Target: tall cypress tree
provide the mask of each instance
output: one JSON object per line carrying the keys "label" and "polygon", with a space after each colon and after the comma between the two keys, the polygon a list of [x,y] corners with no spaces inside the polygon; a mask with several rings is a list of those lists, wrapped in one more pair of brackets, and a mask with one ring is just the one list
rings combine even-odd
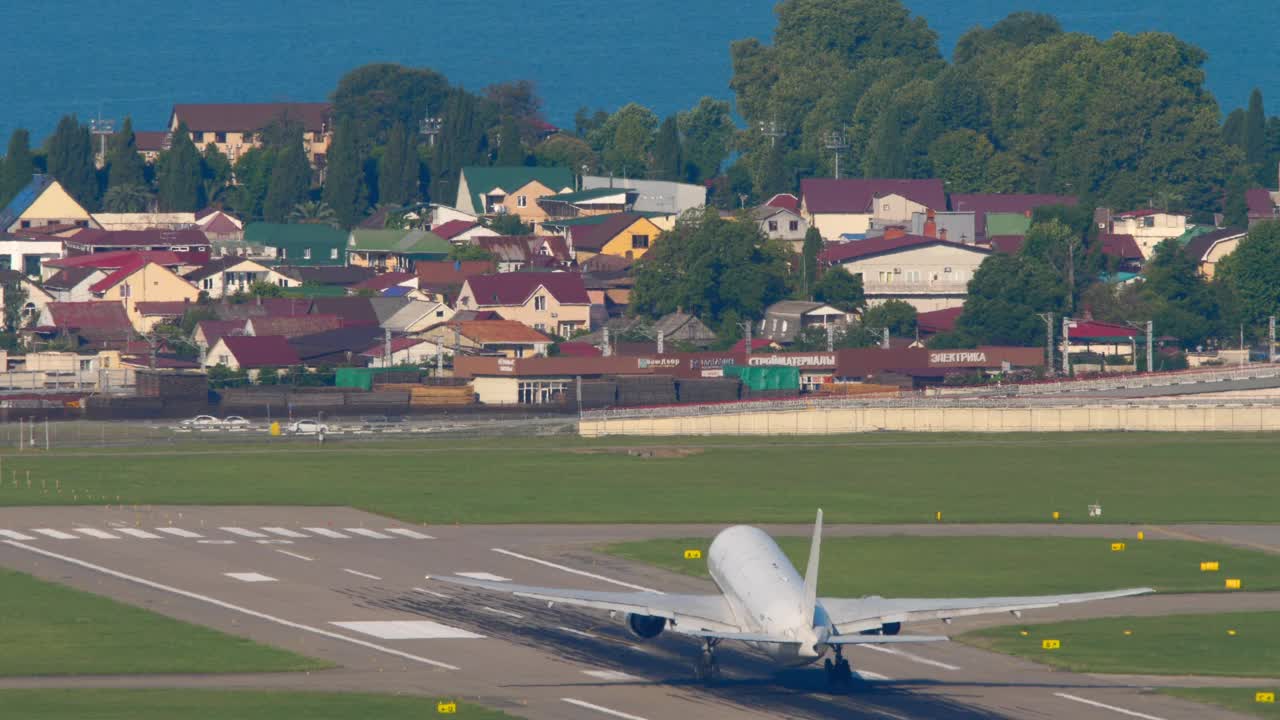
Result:
{"label": "tall cypress tree", "polygon": [[383,155],[378,168],[378,184],[379,202],[385,204],[403,205],[417,198],[417,190],[419,163],[416,147],[404,124],[397,123],[389,131]]}
{"label": "tall cypress tree", "polygon": [[23,129],[15,129],[11,135],[3,165],[0,171],[0,207],[4,206],[23,188],[31,182],[34,169],[34,164],[30,147],[29,131]]}
{"label": "tall cypress tree", "polygon": [[495,165],[504,166],[519,166],[525,163],[525,154],[521,142],[519,128],[513,116],[507,115],[502,118],[499,130],[499,146]]}
{"label": "tall cypress tree", "polygon": [[109,144],[107,160],[108,189],[127,186],[145,186],[144,161],[137,151],[136,140],[130,117],[126,117],[120,132],[113,136]]}
{"label": "tall cypress tree", "polygon": [[455,202],[460,171],[464,166],[481,162],[485,151],[485,129],[477,116],[478,112],[475,98],[463,89],[456,89],[450,93],[443,111],[443,123],[434,152],[431,170],[432,181],[431,194],[437,202],[450,203]]}
{"label": "tall cypress tree", "polygon": [[272,169],[263,210],[265,219],[269,222],[284,222],[295,205],[306,200],[310,189],[311,171],[302,143],[301,125],[292,125],[290,131],[290,136],[277,153]]}
{"label": "tall cypress tree", "polygon": [[341,225],[347,228],[353,227],[361,219],[368,202],[368,193],[365,184],[362,162],[357,144],[355,126],[349,118],[341,121],[336,129],[331,147],[328,153],[325,185],[323,191],[323,199],[335,212]]}
{"label": "tall cypress tree", "polygon": [[1262,93],[1256,87],[1251,93],[1247,109],[1245,113],[1242,132],[1243,136],[1243,146],[1246,162],[1251,165],[1256,165],[1265,161],[1267,153],[1266,140],[1266,124],[1267,120],[1264,109]]}
{"label": "tall cypress tree", "polygon": [[54,134],[48,141],[48,171],[73,198],[90,210],[96,209],[99,196],[99,187],[92,146],[92,140],[88,128],[80,124],[75,115],[64,115],[60,121]]}
{"label": "tall cypress tree", "polygon": [[200,209],[202,202],[202,171],[200,155],[191,139],[190,133],[185,123],[181,122],[173,134],[170,148],[161,155],[157,163],[158,202],[162,212],[191,212]]}
{"label": "tall cypress tree", "polygon": [[756,194],[763,200],[767,199],[778,193],[789,192],[791,188],[783,162],[781,150],[775,146],[767,150],[757,177]]}
{"label": "tall cypress tree", "polygon": [[653,174],[658,179],[675,181],[684,180],[683,156],[676,116],[672,115],[666,118],[659,127],[653,150]]}

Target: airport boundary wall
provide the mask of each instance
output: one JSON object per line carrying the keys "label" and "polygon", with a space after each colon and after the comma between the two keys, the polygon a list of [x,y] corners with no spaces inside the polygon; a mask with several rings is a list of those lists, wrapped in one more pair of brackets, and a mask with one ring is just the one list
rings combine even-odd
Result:
{"label": "airport boundary wall", "polygon": [[579,434],[585,438],[623,435],[646,436],[725,435],[816,435],[890,431],[913,432],[1077,432],[1081,431],[1228,432],[1280,432],[1280,405],[1241,404],[1220,406],[1190,405],[1104,405],[1025,407],[875,407],[809,408],[768,411],[748,409],[704,415],[664,415],[613,417],[597,414],[579,420]]}

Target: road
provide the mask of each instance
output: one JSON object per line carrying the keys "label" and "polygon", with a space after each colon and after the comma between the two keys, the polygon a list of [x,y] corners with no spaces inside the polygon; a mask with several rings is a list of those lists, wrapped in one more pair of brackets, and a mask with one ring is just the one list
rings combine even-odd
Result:
{"label": "road", "polygon": [[[1233,715],[1147,691],[1163,679],[1073,674],[955,643],[899,648],[857,647],[848,654],[865,681],[848,695],[829,694],[819,667],[778,672],[756,657],[722,645],[723,683],[708,689],[691,681],[695,642],[668,634],[641,644],[604,613],[566,609],[432,582],[424,576],[461,573],[522,583],[611,590],[636,587],[677,592],[711,592],[709,582],[594,554],[590,546],[615,540],[712,534],[717,526],[406,526],[375,515],[342,508],[165,507],[0,508],[0,564],[176,617],[337,663],[341,669],[305,674],[8,679],[0,687],[217,687],[389,691],[458,697],[534,719],[788,718],[1149,718],[1175,720]],[[1232,608],[1280,609],[1280,593],[1133,598],[1024,614],[1023,623],[1088,616],[1199,612]],[[1135,529],[1122,526],[830,526],[831,536],[890,532],[1113,535]],[[1209,538],[1280,549],[1280,530],[1259,526],[1187,526],[1147,529],[1154,536]],[[950,634],[1015,619],[1003,616],[914,625],[909,633]],[[773,532],[807,534],[804,526],[775,526]],[[1199,679],[1171,678],[1167,684],[1202,684]]]}

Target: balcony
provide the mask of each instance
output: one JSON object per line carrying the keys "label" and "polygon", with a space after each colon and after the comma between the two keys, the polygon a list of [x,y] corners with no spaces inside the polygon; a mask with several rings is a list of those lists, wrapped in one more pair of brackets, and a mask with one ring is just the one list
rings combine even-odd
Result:
{"label": "balcony", "polygon": [[968,281],[924,281],[912,283],[906,282],[881,282],[873,279],[869,280],[864,279],[864,290],[867,295],[884,294],[902,295],[955,294],[963,295],[967,293]]}

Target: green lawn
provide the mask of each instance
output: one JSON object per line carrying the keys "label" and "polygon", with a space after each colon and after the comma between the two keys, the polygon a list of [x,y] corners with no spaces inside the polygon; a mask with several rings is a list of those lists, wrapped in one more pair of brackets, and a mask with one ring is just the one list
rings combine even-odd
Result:
{"label": "green lawn", "polygon": [[5,717],[45,720],[193,720],[350,720],[354,718],[376,718],[380,720],[417,720],[428,717],[456,718],[460,720],[501,720],[512,716],[466,704],[458,704],[456,715],[437,715],[437,699],[403,696],[345,693],[267,692],[201,690],[0,690],[0,706]]}
{"label": "green lawn", "polygon": [[[984,629],[959,636],[963,642],[1015,655],[1076,672],[1212,675],[1247,677],[1280,677],[1280,612],[1252,612],[1136,618],[1119,617],[1065,622],[1020,628],[1013,626]],[[1061,647],[1055,650],[1041,649],[1044,639],[1059,639]]]}
{"label": "green lawn", "polygon": [[691,454],[675,457],[635,457],[608,449],[663,444],[565,437],[406,441],[376,444],[336,443],[320,449],[308,443],[201,444],[184,441],[183,450],[171,451],[163,444],[130,450],[6,454],[0,464],[0,505],[63,503],[351,505],[414,522],[674,522],[811,521],[815,507],[824,507],[829,522],[922,522],[943,511],[945,521],[1049,521],[1052,511],[1062,511],[1064,522],[1086,522],[1087,505],[1099,501],[1109,522],[1275,522],[1273,477],[1278,439],[1269,435],[1107,433],[1038,435],[872,434],[837,438],[685,439],[664,441]]}
{"label": "green lawn", "polygon": [[[902,597],[988,596],[1098,591],[1131,587],[1153,587],[1161,592],[1225,592],[1223,579],[1227,577],[1242,578],[1245,590],[1280,590],[1280,562],[1265,553],[1207,543],[1126,539],[1124,552],[1112,552],[1110,539],[1027,537],[889,537],[842,538],[823,538],[820,589],[822,595],[854,597],[871,594]],[[607,553],[696,576],[706,576],[706,560],[684,560],[685,549],[699,549],[706,558],[708,538],[624,542],[600,548]],[[810,538],[786,537],[777,540],[798,569],[805,568]],[[1198,564],[1204,560],[1219,560],[1221,572],[1201,573]]]}
{"label": "green lawn", "polygon": [[1160,691],[1166,694],[1205,703],[1264,718],[1280,718],[1280,704],[1261,704],[1256,701],[1255,694],[1260,691],[1275,693],[1280,699],[1280,688],[1253,688],[1249,689],[1233,688],[1168,688]]}
{"label": "green lawn", "polygon": [[0,676],[162,673],[210,673],[314,670],[331,666],[326,663],[149,612],[145,610],[41,580],[22,573],[0,569]]}

